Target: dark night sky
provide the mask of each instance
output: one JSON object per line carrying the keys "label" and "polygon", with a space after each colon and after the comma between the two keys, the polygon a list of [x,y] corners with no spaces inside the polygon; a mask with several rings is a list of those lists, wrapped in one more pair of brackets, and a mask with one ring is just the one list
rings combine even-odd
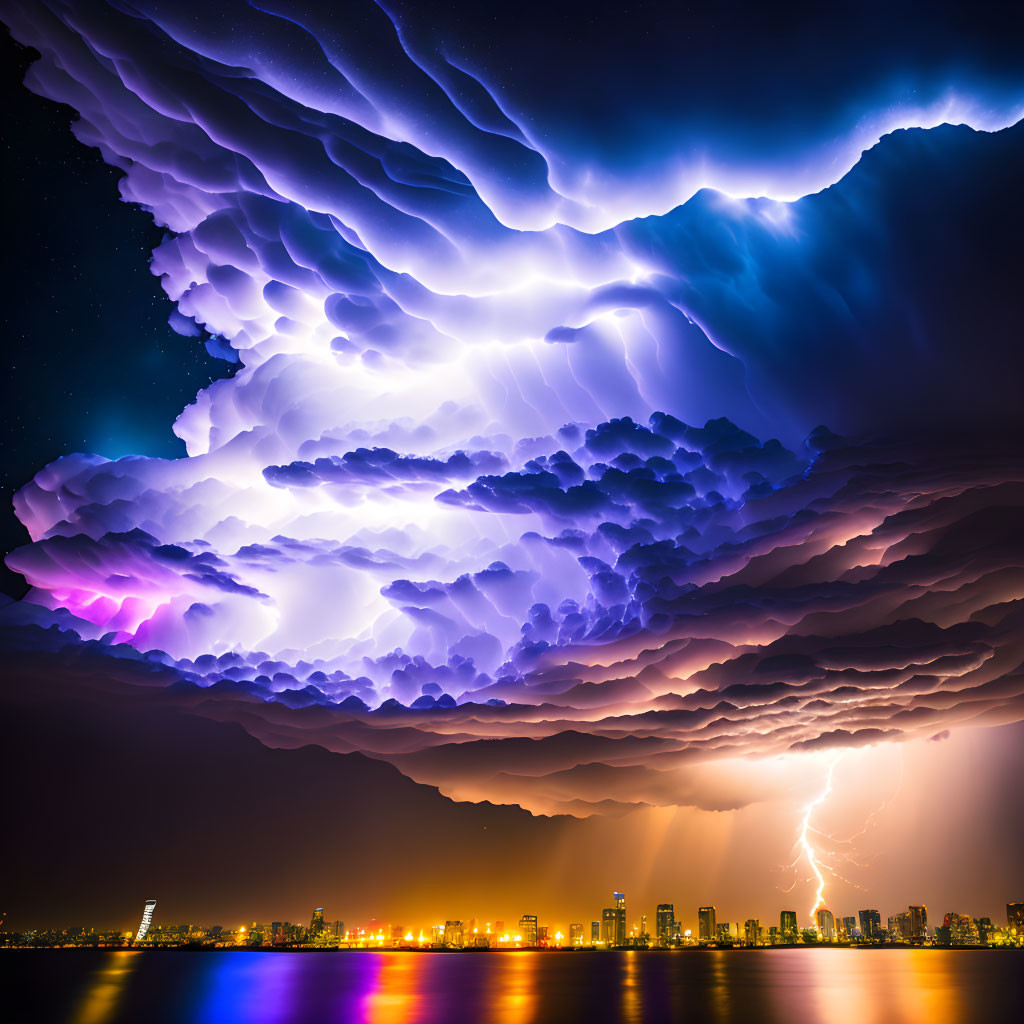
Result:
{"label": "dark night sky", "polygon": [[[28,539],[10,507],[11,495],[44,465],[69,451],[94,452],[113,458],[132,453],[174,458],[185,454],[185,446],[170,430],[175,417],[211,379],[226,375],[230,365],[209,355],[200,339],[179,337],[166,324],[172,307],[149,268],[150,253],[163,235],[146,212],[118,200],[118,171],[103,162],[98,151],[81,145],[68,130],[74,115],[70,109],[27,91],[21,81],[35,54],[0,33],[0,83],[5,102],[1,176],[6,199],[0,325],[4,364],[0,427],[5,453],[0,465],[0,551],[5,553]],[[24,580],[4,566],[0,572],[3,591],[15,597],[25,592]]]}

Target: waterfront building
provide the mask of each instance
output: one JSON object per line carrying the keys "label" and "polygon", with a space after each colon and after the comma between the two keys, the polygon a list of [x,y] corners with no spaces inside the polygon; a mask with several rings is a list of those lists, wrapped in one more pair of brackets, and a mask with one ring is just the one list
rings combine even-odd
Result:
{"label": "waterfront building", "polygon": [[699,942],[712,942],[716,941],[716,907],[712,906],[706,906],[698,908],[698,938]]}
{"label": "waterfront building", "polygon": [[618,945],[617,938],[617,929],[618,913],[615,908],[605,908],[602,910],[601,933],[601,942],[607,947],[612,947]]}
{"label": "waterfront building", "polygon": [[461,920],[447,920],[444,927],[443,942],[446,947],[453,948],[462,948],[464,945],[463,926]]}
{"label": "waterfront building", "polygon": [[591,921],[591,944],[595,945],[601,941],[601,923],[597,921]]}
{"label": "waterfront building", "polygon": [[826,908],[819,908],[816,912],[816,924],[819,937],[824,941],[831,942],[836,939],[836,932],[835,921],[833,913]]}
{"label": "waterfront building", "polygon": [[927,908],[922,905],[912,905],[908,907],[909,928],[907,937],[912,940],[924,940],[927,935]]}
{"label": "waterfront building", "polygon": [[745,944],[748,946],[755,946],[760,944],[761,940],[761,929],[759,919],[748,919],[745,923]]}
{"label": "waterfront building", "polygon": [[520,920],[519,925],[520,944],[525,947],[536,947],[538,944],[538,919],[536,915],[523,915]]}
{"label": "waterfront building", "polygon": [[856,929],[856,919],[852,916],[843,916],[839,929],[841,938],[851,941],[854,937]]}
{"label": "waterfront building", "polygon": [[780,932],[784,942],[795,942],[798,936],[798,928],[796,911],[790,910],[783,910],[780,914]]}
{"label": "waterfront building", "polygon": [[572,947],[579,947],[583,945],[583,923],[570,923],[569,944]]}
{"label": "waterfront building", "polygon": [[309,930],[309,936],[312,941],[318,938],[325,932],[324,911],[322,907],[314,910]]}
{"label": "waterfront building", "polygon": [[1024,902],[1014,902],[1006,904],[1007,924],[1011,933],[1019,935],[1024,934]]}
{"label": "waterfront building", "polygon": [[674,904],[659,904],[656,909],[656,937],[658,946],[665,948],[671,944],[676,931],[676,924],[674,916]]}
{"label": "waterfront building", "polygon": [[865,941],[878,940],[881,936],[881,920],[879,911],[876,909],[867,909],[859,911],[860,930],[862,937]]}
{"label": "waterfront building", "polygon": [[941,944],[946,944],[971,946],[980,944],[980,937],[977,924],[970,916],[953,912],[945,914],[942,929],[936,928],[936,940]]}
{"label": "waterfront building", "polygon": [[140,942],[145,938],[150,927],[157,900],[148,900],[145,902],[143,915],[136,935],[135,941]]}
{"label": "waterfront building", "polygon": [[624,893],[614,892],[613,897],[616,906],[602,910],[602,941],[609,947],[621,947],[626,945],[626,907]]}

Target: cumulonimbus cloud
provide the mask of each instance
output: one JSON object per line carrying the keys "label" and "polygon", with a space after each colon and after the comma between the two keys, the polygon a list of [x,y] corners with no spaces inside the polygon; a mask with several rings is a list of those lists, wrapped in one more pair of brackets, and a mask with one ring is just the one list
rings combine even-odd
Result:
{"label": "cumulonimbus cloud", "polygon": [[[1014,269],[1004,258],[1023,227],[1011,186],[1022,164],[1022,125],[989,134],[954,126],[890,134],[828,190],[791,202],[682,187],[674,209],[663,189],[622,220],[614,173],[571,175],[567,147],[543,144],[477,80],[440,61],[429,39],[380,10],[354,35],[284,8],[231,7],[232,33],[160,3],[139,4],[132,15],[103,3],[8,4],[14,34],[40,51],[29,86],[78,110],[75,132],[124,172],[120,190],[169,230],[152,263],[176,309],[171,325],[240,363],[237,373],[204,389],[176,422],[188,459],[67,457],[42,470],[15,498],[32,541],[7,559],[32,584],[31,600],[115,659],[125,643],[182,682],[174,697],[240,720],[267,742],[366,751],[458,797],[513,800],[540,811],[683,801],[729,804],[741,798],[684,783],[708,760],[933,736],[960,722],[1010,721],[1020,716],[1021,468],[1005,441],[1020,424]],[[394,59],[370,68],[356,43],[361,30]],[[981,217],[981,197],[1007,190],[999,222]]]}

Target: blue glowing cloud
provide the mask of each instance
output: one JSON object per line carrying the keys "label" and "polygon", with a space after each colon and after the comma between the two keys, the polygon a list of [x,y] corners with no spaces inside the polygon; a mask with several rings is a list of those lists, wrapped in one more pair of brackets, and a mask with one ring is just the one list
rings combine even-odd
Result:
{"label": "blue glowing cloud", "polygon": [[[513,32],[506,52],[532,53],[541,68],[509,77],[459,25],[396,4],[362,5],[342,18],[315,5],[139,3],[132,8],[80,2],[5,4],[14,35],[41,51],[27,84],[79,111],[75,134],[124,172],[120,190],[169,230],[151,264],[176,307],[171,326],[188,337],[206,330],[239,371],[203,390],[174,424],[190,455],[181,461],[72,455],[45,468],[15,498],[32,542],[7,560],[32,583],[31,602],[71,616],[82,638],[128,644],[218,697],[327,708],[343,745],[388,757],[413,776],[458,788],[477,775],[472,745],[453,753],[429,724],[471,706],[461,739],[550,740],[543,771],[572,773],[589,758],[646,771],[737,748],[768,752],[893,739],[958,719],[962,678],[973,673],[986,703],[972,712],[1012,717],[1020,696],[998,690],[1013,614],[1004,585],[1018,566],[1001,518],[986,523],[992,551],[979,562],[965,541],[978,510],[963,493],[1019,503],[1019,472],[1002,452],[1006,432],[1019,428],[1021,370],[1014,253],[1024,225],[1016,188],[1024,156],[1024,80],[1003,39],[983,67],[892,45],[863,30],[865,50],[818,94],[790,78],[760,90],[766,55],[754,15],[734,41],[745,76],[738,84],[700,46],[719,30],[696,18],[689,59],[672,72],[659,42],[628,93],[602,80],[615,26],[602,26],[587,57],[557,62],[557,31],[528,52]],[[508,779],[523,746],[495,745],[494,780],[529,806],[560,806],[557,788]],[[374,724],[411,708],[426,717],[419,749],[379,749]],[[941,459],[934,437],[985,432],[988,454]],[[550,78],[576,73],[598,88],[552,90]],[[806,25],[794,27],[790,59],[814,48]],[[656,71],[667,89],[633,117]],[[605,776],[562,782],[594,798]],[[927,594],[939,571],[958,600]],[[544,727],[532,708],[556,705]]]}

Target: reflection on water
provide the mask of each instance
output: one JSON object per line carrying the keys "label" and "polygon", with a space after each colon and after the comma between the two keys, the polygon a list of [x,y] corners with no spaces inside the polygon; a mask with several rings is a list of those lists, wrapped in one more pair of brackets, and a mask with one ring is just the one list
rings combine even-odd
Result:
{"label": "reflection on water", "polygon": [[[976,1004],[964,998],[974,984],[972,967],[982,969],[986,966],[980,960],[964,961],[963,953],[927,949],[893,951],[832,949],[816,951],[806,964],[796,963],[793,954],[799,955],[804,951],[788,951],[765,989],[779,1018],[796,1013],[824,1022],[834,1015],[837,1006],[857,1006],[858,1024],[915,1024],[921,1020],[932,1024],[956,1024],[977,1019]],[[965,954],[974,958],[993,955],[991,950]],[[1012,974],[1006,981],[1014,982]]]}
{"label": "reflection on water", "polygon": [[720,950],[716,950],[709,953],[713,959],[711,964],[709,992],[712,1012],[711,1019],[715,1021],[726,1021],[730,1019],[731,1007],[729,996],[728,959],[730,954]]}
{"label": "reflection on water", "polygon": [[[206,965],[203,953],[190,955],[197,961],[190,973],[198,974],[197,994],[198,998],[190,1016],[184,1019],[201,1024],[220,1024],[231,1020],[244,1021],[248,1024],[272,1024],[289,1019],[290,1008],[299,996],[298,990],[302,983],[302,965],[294,957],[243,953],[214,958],[219,961]],[[186,958],[189,954],[177,954]]]}
{"label": "reflection on water", "polygon": [[638,959],[646,954],[630,951],[622,954],[622,965],[620,986],[621,998],[620,1019],[624,1022],[643,1022],[643,988],[641,982],[641,966]]}
{"label": "reflection on water", "polygon": [[425,956],[414,955],[389,957],[379,954],[371,954],[370,967],[366,975],[369,985],[361,1007],[361,1020],[378,1024],[398,1024],[421,1019],[421,1000],[425,986],[422,976],[427,965]]}
{"label": "reflection on water", "polygon": [[806,991],[794,990],[808,983],[803,975],[787,983],[782,977],[769,990],[777,997],[780,1015],[804,1004],[810,995],[814,1002],[815,1020],[822,1020],[838,1006],[857,1005],[858,1024],[901,1024],[925,1020],[932,1024],[953,1024],[977,1019],[965,997],[956,952],[930,949],[903,949],[898,957],[879,956],[879,950],[857,950],[855,957],[841,949],[823,949],[817,951],[809,965],[814,974]]}
{"label": "reflection on water", "polygon": [[117,1020],[118,1004],[129,976],[137,965],[141,953],[126,950],[109,952],[90,976],[80,1002],[69,1019],[74,1024],[105,1024]]}
{"label": "reflection on water", "polygon": [[1024,951],[863,950],[787,950],[578,953],[519,952],[468,954],[379,953],[137,952],[20,952],[0,954],[4,1020],[82,1024],[300,1024],[311,1020],[343,1024],[571,1024],[576,1021],[599,1024],[694,1020],[725,1024],[754,1021],[765,1024],[820,1024],[851,1016],[860,1024],[999,1024],[1024,1021]]}
{"label": "reflection on water", "polygon": [[537,992],[535,979],[538,954],[527,952],[500,954],[501,963],[493,987],[492,1013],[478,1019],[492,1021],[496,1024],[517,1024],[534,1019]]}

